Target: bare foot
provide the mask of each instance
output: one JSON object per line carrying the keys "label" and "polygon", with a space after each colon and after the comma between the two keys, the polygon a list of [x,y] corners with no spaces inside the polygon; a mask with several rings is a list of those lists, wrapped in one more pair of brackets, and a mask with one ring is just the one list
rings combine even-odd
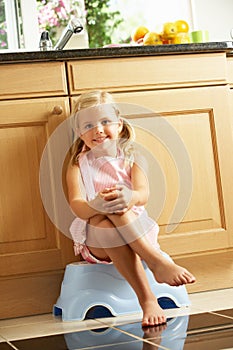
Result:
{"label": "bare foot", "polygon": [[153,273],[155,278],[157,282],[162,283],[166,283],[172,286],[177,286],[185,284],[194,283],[196,280],[194,276],[186,269],[170,261],[163,256],[161,254],[161,257],[157,262],[153,264],[149,267]]}
{"label": "bare foot", "polygon": [[142,310],[143,310],[142,327],[145,327],[159,325],[166,323],[166,317],[163,310],[159,305],[155,296],[153,295],[151,299],[143,301],[141,304]]}
{"label": "bare foot", "polygon": [[143,339],[149,339],[151,343],[156,343],[156,345],[148,344],[150,343],[143,342],[143,346],[142,350],[153,350],[160,349],[162,348],[155,346],[158,345],[161,343],[161,337],[163,332],[167,327],[166,323],[161,325],[147,327],[143,327],[143,330],[144,334]]}
{"label": "bare foot", "polygon": [[143,339],[156,338],[160,338],[163,332],[167,327],[167,324],[164,323],[156,326],[148,327],[143,327],[143,330],[144,334]]}

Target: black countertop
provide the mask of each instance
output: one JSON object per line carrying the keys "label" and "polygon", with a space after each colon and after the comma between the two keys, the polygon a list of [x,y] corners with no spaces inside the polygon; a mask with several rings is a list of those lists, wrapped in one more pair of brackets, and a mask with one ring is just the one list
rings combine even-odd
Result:
{"label": "black countertop", "polygon": [[55,51],[56,50],[48,51],[30,51],[8,52],[2,53],[0,50],[0,63],[32,62],[45,61],[65,61],[70,60],[93,59],[104,58],[144,56],[155,56],[181,54],[209,53],[216,52],[226,52],[228,55],[233,54],[233,42],[229,41],[225,41],[223,42],[193,43],[189,44],[166,45],[148,46],[133,46],[133,45],[117,47],[110,47],[91,49],[79,49]]}

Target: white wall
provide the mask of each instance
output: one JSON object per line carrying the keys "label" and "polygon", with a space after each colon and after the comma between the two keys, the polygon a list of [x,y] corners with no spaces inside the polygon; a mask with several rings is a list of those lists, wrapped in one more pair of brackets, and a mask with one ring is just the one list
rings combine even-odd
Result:
{"label": "white wall", "polygon": [[210,41],[232,41],[230,34],[231,28],[233,28],[233,0],[193,0],[194,18],[194,25],[196,30],[201,29],[209,31]]}
{"label": "white wall", "polygon": [[26,49],[31,50],[38,50],[39,46],[39,37],[40,39],[38,24],[37,10],[36,1],[34,0],[29,0],[31,1],[25,0],[21,0],[21,5],[22,21],[23,25],[24,41],[24,45]]}
{"label": "white wall", "polygon": [[233,26],[233,0],[134,0],[134,5],[132,5],[132,0],[111,0],[111,4],[112,10],[120,10],[123,17],[124,21],[113,35],[113,39],[117,42],[119,38],[124,39],[128,37],[131,32],[131,30],[139,25],[145,25],[151,30],[160,31],[164,22],[173,21],[180,19],[186,20],[190,26],[190,31],[199,29],[208,30],[209,32],[210,41],[231,41],[230,31]]}

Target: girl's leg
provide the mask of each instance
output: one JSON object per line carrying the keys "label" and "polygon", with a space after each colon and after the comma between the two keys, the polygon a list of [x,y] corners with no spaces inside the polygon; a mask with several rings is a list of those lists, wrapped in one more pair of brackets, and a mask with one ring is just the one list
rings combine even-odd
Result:
{"label": "girl's leg", "polygon": [[154,250],[146,239],[142,237],[129,244],[132,250],[134,250],[142,259],[146,261],[147,265],[154,275],[157,282],[162,283],[166,283],[172,286],[177,286],[181,285],[195,282],[195,278],[188,270],[183,267],[176,264],[172,261],[169,260],[162,255],[159,250]]}
{"label": "girl's leg", "polygon": [[[128,282],[131,286],[135,292],[138,298],[141,307],[143,312],[142,326],[151,326],[166,323],[166,318],[163,311],[160,307],[155,296],[151,290],[145,271],[140,258],[130,247],[131,246],[125,244],[120,246],[111,248],[112,247],[103,248],[89,247],[92,254],[101,259],[110,258],[114,265],[121,274]],[[119,235],[119,233],[108,219],[106,218],[98,222],[98,227],[105,229],[112,229],[112,235]],[[88,235],[92,235],[91,228],[89,227]]]}
{"label": "girl's leg", "polygon": [[[166,283],[170,285],[175,286],[195,282],[195,278],[189,271],[182,267],[170,261],[161,254],[159,250],[154,249],[143,234],[143,229],[137,223],[136,216],[133,212],[129,210],[125,214],[121,215],[109,215],[108,217],[134,252],[136,253],[145,261],[159,283]],[[130,237],[130,242],[127,242],[127,237]],[[135,239],[131,239],[133,236]]]}

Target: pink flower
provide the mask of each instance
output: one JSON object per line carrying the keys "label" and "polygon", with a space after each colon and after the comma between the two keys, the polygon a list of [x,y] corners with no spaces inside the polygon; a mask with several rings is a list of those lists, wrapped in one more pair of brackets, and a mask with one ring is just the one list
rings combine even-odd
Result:
{"label": "pink flower", "polygon": [[39,26],[41,30],[45,30],[45,29],[50,31],[51,35],[55,35],[57,27],[66,26],[68,22],[72,15],[77,15],[78,11],[81,13],[82,6],[79,0],[37,0],[38,8],[38,18]]}
{"label": "pink flower", "polygon": [[58,2],[60,7],[61,7],[65,8],[66,6],[66,5],[63,0],[59,0]]}
{"label": "pink flower", "polygon": [[65,9],[64,8],[60,8],[60,18],[63,19],[68,20],[69,18]]}

